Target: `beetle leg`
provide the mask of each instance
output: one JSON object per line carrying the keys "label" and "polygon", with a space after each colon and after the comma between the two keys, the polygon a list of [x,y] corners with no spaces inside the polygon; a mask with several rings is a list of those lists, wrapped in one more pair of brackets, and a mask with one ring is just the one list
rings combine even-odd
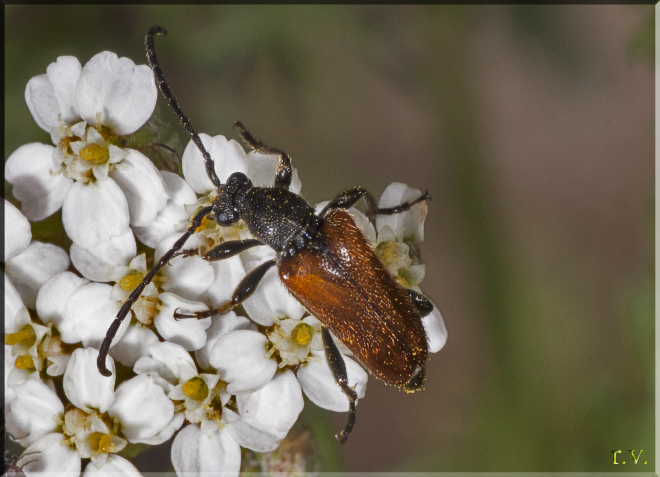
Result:
{"label": "beetle leg", "polygon": [[174,319],[192,318],[203,319],[218,314],[222,314],[226,313],[236,306],[240,304],[253,293],[267,271],[276,264],[276,260],[274,259],[260,265],[248,273],[239,284],[233,294],[232,298],[216,309],[212,309],[186,314],[179,313],[175,310]]}
{"label": "beetle leg", "polygon": [[194,234],[204,218],[212,212],[212,207],[208,206],[203,208],[195,215],[189,228],[160,259],[132,292],[129,297],[124,303],[117,314],[115,319],[109,328],[105,337],[99,349],[99,355],[97,359],[97,365],[100,373],[108,378],[112,373],[107,368],[105,363],[107,354],[113,339],[119,327],[129,312],[132,305],[137,301],[145,287],[150,283],[155,275],[172,257],[177,251],[181,249],[190,236]]}
{"label": "beetle leg", "polygon": [[[265,245],[261,241],[254,239],[249,239],[245,240],[236,240],[224,242],[213,248],[201,256],[205,261],[214,261],[232,257],[254,246]],[[179,256],[188,257],[200,255],[199,248],[182,250],[174,254],[173,257]]]}
{"label": "beetle leg", "polygon": [[426,316],[433,311],[433,304],[423,295],[411,289],[405,290],[415,306],[420,312],[422,317]]}
{"label": "beetle leg", "polygon": [[237,121],[234,124],[234,128],[238,129],[239,134],[244,142],[253,150],[262,154],[275,154],[279,155],[279,159],[274,184],[274,188],[283,189],[288,189],[292,179],[292,169],[290,157],[283,151],[267,145],[256,139],[249,133],[241,122]]}
{"label": "beetle leg", "polygon": [[383,208],[378,208],[374,197],[366,190],[359,186],[349,189],[345,190],[330,201],[318,215],[323,218],[328,210],[336,208],[348,209],[356,203],[359,199],[364,197],[367,205],[366,215],[369,217],[380,214],[383,215],[390,215],[408,210],[417,203],[431,199],[427,191],[414,201],[407,201],[395,207]]}
{"label": "beetle leg", "polygon": [[248,239],[244,240],[236,240],[223,242],[202,255],[203,260],[214,261],[220,260],[234,256],[250,248],[261,245],[266,245],[262,242],[255,239]]}
{"label": "beetle leg", "polygon": [[335,436],[340,443],[345,443],[353,428],[355,421],[357,394],[354,389],[348,386],[348,379],[345,362],[330,333],[326,327],[322,327],[322,338],[327,362],[336,381],[348,398],[349,402],[349,412],[348,421],[344,429]]}
{"label": "beetle leg", "polygon": [[386,208],[378,208],[374,199],[369,194],[367,197],[367,216],[371,217],[375,215],[390,215],[402,212],[408,210],[418,203],[428,200],[430,200],[430,196],[427,191],[416,199],[411,201],[407,201],[397,206]]}
{"label": "beetle leg", "polygon": [[172,258],[180,256],[185,257],[190,257],[195,256],[199,254],[199,249],[197,248],[193,248],[195,249],[187,249],[181,250],[173,254]]}
{"label": "beetle leg", "polygon": [[359,199],[365,196],[368,204],[373,202],[373,198],[369,192],[360,186],[356,186],[340,193],[327,204],[318,215],[323,218],[328,210],[338,208],[347,209],[354,205]]}

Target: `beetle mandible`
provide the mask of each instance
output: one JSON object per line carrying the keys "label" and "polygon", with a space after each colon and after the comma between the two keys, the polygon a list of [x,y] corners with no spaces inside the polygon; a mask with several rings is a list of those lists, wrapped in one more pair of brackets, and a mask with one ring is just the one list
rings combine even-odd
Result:
{"label": "beetle mandible", "polygon": [[327,362],[337,383],[350,402],[347,426],[335,437],[343,444],[354,426],[357,394],[349,385],[345,363],[331,333],[343,343],[372,375],[407,392],[423,389],[428,351],[427,337],[421,319],[433,310],[433,304],[420,293],[401,287],[383,265],[366,239],[346,210],[363,198],[367,205],[367,216],[400,213],[430,198],[427,192],[414,200],[389,208],[377,208],[374,198],[359,185],[337,195],[318,213],[303,199],[289,190],[292,178],[291,160],[287,154],[254,138],[239,121],[234,125],[244,142],[257,153],[279,155],[273,187],[255,187],[244,173],[233,173],[223,185],[217,177],[212,159],[172,94],[157,61],[153,40],[154,36],[167,33],[163,27],[150,27],[145,40],[148,60],[159,88],[204,157],[207,174],[218,192],[210,206],[203,207],[195,214],[188,229],[160,259],[134,290],[118,312],[101,345],[97,362],[99,371],[105,376],[111,375],[105,364],[110,345],[123,319],[158,271],[175,255],[197,255],[199,250],[180,250],[206,217],[211,217],[221,226],[231,226],[242,220],[255,238],[223,242],[201,255],[207,262],[229,258],[255,246],[269,246],[277,252],[277,258],[266,262],[249,272],[238,285],[231,298],[219,308],[187,315],[175,313],[175,318],[203,318],[227,312],[249,298],[269,268],[276,266],[281,280],[292,295],[322,323],[321,334]]}

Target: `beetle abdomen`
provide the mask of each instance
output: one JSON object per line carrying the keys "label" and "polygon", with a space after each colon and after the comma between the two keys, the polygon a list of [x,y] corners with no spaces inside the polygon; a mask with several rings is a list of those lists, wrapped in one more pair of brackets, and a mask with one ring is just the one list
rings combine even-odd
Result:
{"label": "beetle abdomen", "polygon": [[406,292],[394,279],[384,267],[363,235],[347,212],[337,209],[328,213],[321,228],[327,247],[322,250],[307,248],[301,250],[293,256],[282,259],[279,265],[280,277],[291,293],[341,341],[347,346],[370,372],[387,383],[400,387],[410,392],[422,388],[424,380],[424,369],[428,354],[428,345],[420,314]]}

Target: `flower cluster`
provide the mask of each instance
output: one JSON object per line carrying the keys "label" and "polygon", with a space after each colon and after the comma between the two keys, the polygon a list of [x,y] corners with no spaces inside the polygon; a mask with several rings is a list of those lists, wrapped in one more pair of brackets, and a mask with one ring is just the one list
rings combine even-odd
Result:
{"label": "flower cluster", "polygon": [[[174,437],[170,456],[176,473],[222,471],[237,475],[241,467],[241,446],[261,454],[276,450],[303,410],[303,394],[316,405],[336,412],[348,412],[349,403],[326,363],[320,331],[322,324],[289,294],[272,267],[239,311],[202,319],[174,319],[176,309],[190,313],[216,308],[226,301],[247,272],[277,256],[270,247],[257,247],[225,260],[207,261],[197,256],[174,256],[146,287],[117,332],[106,362],[113,377],[102,377],[97,368],[98,348],[121,306],[151,268],[189,226],[192,215],[211,202],[217,192],[207,176],[202,155],[191,141],[181,157],[183,176],[157,169],[145,154],[128,146],[130,137],[152,116],[158,94],[150,68],[102,51],[83,67],[75,57],[60,57],[41,75],[29,80],[24,97],[36,123],[50,135],[53,145],[34,143],[21,146],[6,160],[5,175],[22,210],[5,199],[5,413],[7,430],[26,449],[18,463],[26,474],[56,471],[63,476],[104,470],[123,475],[140,475],[136,467],[120,453],[134,445],[158,445]],[[370,219],[353,208],[350,213],[400,285],[417,290],[425,271],[415,252],[415,243],[422,241],[426,204],[421,203],[404,213]],[[244,172],[256,185],[272,186],[278,157],[246,152],[236,141],[200,134],[223,183],[232,172]],[[251,238],[244,224],[224,228],[207,218],[183,247],[203,252],[223,241]],[[30,222],[39,221],[61,210],[63,228],[72,242],[68,252],[58,246],[33,240]],[[366,391],[367,373],[340,342],[350,385],[361,399]],[[423,319],[431,352],[439,351],[446,339],[446,330],[438,309]],[[386,208],[419,196],[419,192],[397,182],[386,189],[378,205]],[[295,170],[290,190],[299,194],[302,185]]]}

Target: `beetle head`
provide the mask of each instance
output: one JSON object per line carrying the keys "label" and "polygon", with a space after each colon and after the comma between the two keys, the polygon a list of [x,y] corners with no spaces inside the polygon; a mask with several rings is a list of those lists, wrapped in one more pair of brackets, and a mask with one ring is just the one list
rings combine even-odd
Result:
{"label": "beetle head", "polygon": [[213,203],[213,209],[216,222],[222,226],[229,226],[235,224],[240,218],[240,210],[243,197],[247,191],[252,187],[252,183],[244,173],[236,172],[228,178],[226,183],[221,185],[218,189],[218,194]]}

